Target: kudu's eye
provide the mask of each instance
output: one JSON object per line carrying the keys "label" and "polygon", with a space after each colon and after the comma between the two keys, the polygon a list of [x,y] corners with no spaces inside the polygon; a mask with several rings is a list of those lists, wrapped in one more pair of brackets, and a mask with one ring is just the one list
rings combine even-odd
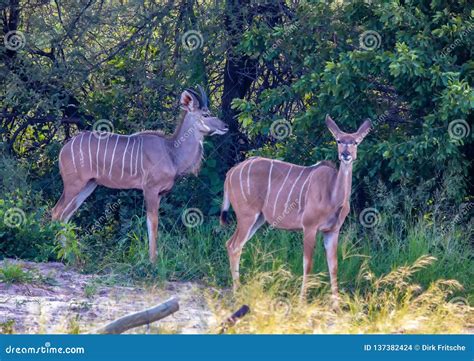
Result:
{"label": "kudu's eye", "polygon": [[337,143],[339,144],[343,143],[339,140],[337,140]]}

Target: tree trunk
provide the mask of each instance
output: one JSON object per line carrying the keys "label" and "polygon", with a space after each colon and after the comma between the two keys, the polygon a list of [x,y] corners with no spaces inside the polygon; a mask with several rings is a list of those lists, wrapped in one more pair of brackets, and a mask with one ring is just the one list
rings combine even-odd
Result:
{"label": "tree trunk", "polygon": [[229,131],[223,151],[224,157],[228,167],[232,166],[235,162],[239,160],[241,151],[245,149],[245,145],[248,141],[240,132],[237,117],[238,113],[231,108],[232,100],[236,98],[244,98],[254,80],[252,76],[255,72],[256,62],[247,56],[237,53],[236,48],[241,40],[245,29],[252,17],[251,8],[251,1],[247,0],[226,0],[226,13],[224,24],[228,39],[224,72],[224,85],[221,108],[222,114],[222,120],[227,123],[229,127]]}

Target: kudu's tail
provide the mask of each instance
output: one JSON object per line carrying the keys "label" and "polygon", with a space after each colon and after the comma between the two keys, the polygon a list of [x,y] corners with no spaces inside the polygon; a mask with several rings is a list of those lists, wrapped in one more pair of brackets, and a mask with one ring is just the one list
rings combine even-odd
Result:
{"label": "kudu's tail", "polygon": [[230,203],[229,198],[227,187],[227,178],[224,184],[224,188],[223,203],[221,208],[220,219],[220,225],[225,226],[229,224],[228,217],[228,211],[230,207]]}

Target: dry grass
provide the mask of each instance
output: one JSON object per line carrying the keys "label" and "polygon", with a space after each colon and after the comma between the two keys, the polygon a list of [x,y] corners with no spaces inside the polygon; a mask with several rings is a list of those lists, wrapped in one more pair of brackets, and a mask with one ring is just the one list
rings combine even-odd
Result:
{"label": "dry grass", "polygon": [[[332,311],[330,299],[327,294],[322,295],[318,290],[322,285],[323,274],[315,275],[311,283],[312,293],[307,303],[299,302],[299,278],[284,270],[255,274],[239,291],[231,301],[227,294],[225,298],[215,294],[209,296],[209,301],[217,319],[224,319],[244,303],[250,307],[251,312],[235,325],[229,329],[227,333],[262,334],[304,334],[315,333],[319,334],[330,333],[340,334],[379,333],[465,333],[474,323],[474,308],[470,307],[465,299],[453,297],[453,293],[463,288],[456,280],[439,280],[430,284],[426,290],[410,281],[415,273],[436,261],[435,257],[423,256],[411,265],[400,267],[381,277],[375,277],[365,262],[357,277],[357,292],[341,293],[341,308],[339,312]],[[212,332],[218,332],[217,326]]]}

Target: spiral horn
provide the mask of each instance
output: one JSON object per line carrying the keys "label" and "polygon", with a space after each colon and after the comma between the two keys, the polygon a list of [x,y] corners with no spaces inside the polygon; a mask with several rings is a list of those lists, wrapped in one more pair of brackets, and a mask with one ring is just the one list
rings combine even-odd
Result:
{"label": "spiral horn", "polygon": [[200,94],[202,101],[202,108],[203,108],[207,109],[209,106],[209,101],[207,95],[205,91],[201,85],[199,85],[197,86],[200,92]]}

